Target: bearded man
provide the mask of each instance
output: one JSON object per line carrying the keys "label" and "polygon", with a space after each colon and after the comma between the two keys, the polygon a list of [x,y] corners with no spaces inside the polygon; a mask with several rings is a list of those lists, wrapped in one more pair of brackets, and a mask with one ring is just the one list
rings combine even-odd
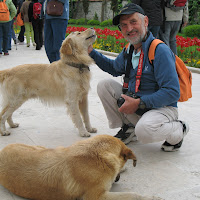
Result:
{"label": "bearded man", "polygon": [[138,140],[143,143],[151,143],[165,141],[160,148],[165,151],[176,151],[181,147],[184,136],[189,132],[189,127],[187,123],[178,119],[178,113],[177,102],[180,96],[180,87],[175,65],[175,58],[173,53],[168,46],[163,43],[159,44],[156,49],[153,65],[149,63],[148,54],[149,47],[154,38],[152,33],[148,31],[148,18],[141,7],[133,3],[131,3],[124,6],[120,11],[113,19],[113,24],[118,26],[126,40],[129,40],[129,46],[122,51],[115,60],[110,59],[95,50],[90,45],[88,52],[95,61],[99,68],[108,73],[114,76],[126,75],[124,81],[124,86],[114,80],[110,79],[103,80],[98,83],[97,90],[99,96],[101,100],[109,122],[109,127],[112,129],[121,127],[120,131],[114,136],[120,139],[126,144],[132,141]]}

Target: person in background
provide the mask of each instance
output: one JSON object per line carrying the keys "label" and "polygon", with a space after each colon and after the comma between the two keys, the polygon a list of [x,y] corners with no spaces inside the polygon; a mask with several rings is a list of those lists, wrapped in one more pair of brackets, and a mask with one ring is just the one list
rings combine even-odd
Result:
{"label": "person in background", "polygon": [[31,2],[31,0],[25,0],[25,3],[24,1],[20,10],[21,14],[22,14],[25,27],[25,31],[27,44],[27,47],[30,47],[30,38],[34,47],[35,46],[36,46],[34,39],[34,34],[33,27],[31,22],[29,22],[29,18],[28,13],[29,5]]}
{"label": "person in background", "polygon": [[163,16],[164,0],[150,0],[152,1],[146,0],[132,0],[132,3],[134,3],[142,7],[146,15],[148,16],[149,20],[148,30],[151,31],[154,37],[157,38],[159,33],[160,27],[162,25],[163,21]]}
{"label": "person in background", "polygon": [[[39,3],[39,1],[37,0],[32,0],[31,4],[30,2],[28,13],[29,17],[29,21],[32,22],[34,33],[34,38],[36,45],[36,50],[40,50],[43,45],[43,20],[39,14],[37,17],[37,18],[32,15],[34,15],[33,12],[33,6],[35,3]],[[43,6],[40,3],[41,7]]]}
{"label": "person in background", "polygon": [[[11,32],[9,33],[9,37],[8,50],[11,50],[11,44],[13,38],[14,43],[15,45],[17,41],[16,40],[15,32],[13,26],[16,16],[15,16],[11,22]],[[13,3],[15,6],[17,10],[17,0],[13,0]]]}
{"label": "person in background", "polygon": [[[24,40],[25,26],[24,25],[20,27],[20,31],[18,36],[18,40],[19,44],[24,44]],[[25,0],[18,0],[17,3],[17,14],[19,14],[21,7],[24,1]]]}
{"label": "person in background", "polygon": [[[150,64],[148,58],[148,52],[150,44],[155,38],[149,30],[148,32],[148,19],[143,10],[138,4],[131,3],[124,6],[117,15],[113,19],[113,24],[119,26],[123,35],[130,43],[127,49],[124,49],[115,60],[108,58],[92,48],[92,44],[88,49],[88,53],[94,60],[100,69],[114,76],[120,76],[126,74],[127,62],[127,56],[130,57],[130,62],[132,65],[130,68],[128,86],[128,92],[131,92],[137,96],[137,99],[122,93],[122,85],[118,82],[112,79],[106,79],[99,82],[97,87],[97,91],[106,113],[109,123],[109,127],[113,129],[121,127],[120,131],[114,136],[120,139],[126,144],[137,139],[144,144],[165,141],[160,148],[164,151],[175,151],[179,150],[182,144],[184,137],[189,132],[189,127],[186,122],[178,120],[178,113],[177,102],[180,96],[180,87],[175,65],[175,56],[169,47],[163,43],[158,45],[155,52],[155,57],[153,65]],[[124,101],[119,106],[119,98],[122,97]],[[142,72],[141,76],[138,76],[138,71]],[[132,55],[128,55],[132,49],[133,51]]]}
{"label": "person in background", "polygon": [[61,16],[51,16],[46,13],[46,7],[49,0],[44,1],[41,3],[44,3],[44,19],[45,17],[44,26],[44,44],[46,53],[48,58],[50,62],[51,63],[60,59],[60,55],[59,51],[63,41],[65,39],[66,31],[68,23],[69,17],[69,0],[58,0],[64,4],[64,8],[63,12]]}
{"label": "person in background", "polygon": [[9,37],[11,30],[11,25],[12,21],[15,16],[17,12],[16,8],[12,1],[13,0],[6,0],[6,4],[8,8],[10,13],[9,20],[10,21],[0,21],[0,53],[1,55],[3,51],[4,53],[4,55],[9,55],[8,50],[8,46],[10,37]]}
{"label": "person in background", "polygon": [[179,30],[183,19],[183,23],[182,27],[184,27],[187,25],[189,16],[188,6],[188,2],[186,2],[186,4],[184,8],[180,10],[175,11],[170,8],[166,7],[164,9],[165,20],[163,25],[160,30],[159,34],[159,38],[163,41],[170,47],[173,52],[173,53],[177,55],[176,36]]}

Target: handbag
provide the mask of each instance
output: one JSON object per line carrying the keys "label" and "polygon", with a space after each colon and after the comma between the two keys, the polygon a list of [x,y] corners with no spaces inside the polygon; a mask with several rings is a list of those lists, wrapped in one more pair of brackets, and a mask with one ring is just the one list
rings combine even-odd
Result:
{"label": "handbag", "polygon": [[61,2],[56,0],[50,0],[47,4],[47,6],[46,13],[51,16],[61,16],[63,12],[64,6],[65,5]]}
{"label": "handbag", "polygon": [[17,15],[16,22],[18,26],[23,26],[24,24],[21,14],[21,12]]}

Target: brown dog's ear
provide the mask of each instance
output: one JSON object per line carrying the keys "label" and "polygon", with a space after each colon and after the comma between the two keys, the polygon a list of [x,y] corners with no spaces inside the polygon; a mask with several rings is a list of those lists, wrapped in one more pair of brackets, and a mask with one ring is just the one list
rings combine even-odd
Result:
{"label": "brown dog's ear", "polygon": [[133,150],[131,150],[128,148],[126,148],[123,152],[123,156],[125,161],[129,160],[127,159],[132,159],[133,161],[133,166],[135,167],[137,162],[137,158],[136,157],[132,151]]}
{"label": "brown dog's ear", "polygon": [[63,42],[60,52],[65,55],[72,55],[73,51],[72,50],[72,41],[70,37],[68,40],[67,38],[67,40]]}

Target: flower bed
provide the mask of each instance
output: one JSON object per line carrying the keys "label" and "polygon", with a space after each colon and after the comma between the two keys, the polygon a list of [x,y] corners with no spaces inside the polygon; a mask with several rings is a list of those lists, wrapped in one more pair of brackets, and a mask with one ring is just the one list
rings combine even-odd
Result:
{"label": "flower bed", "polygon": [[[128,42],[125,40],[123,36],[119,30],[112,30],[105,28],[104,29],[94,28],[96,32],[97,36],[97,39],[93,46],[94,48],[103,50],[111,52],[120,53],[124,47]],[[200,68],[200,39],[196,38],[190,39],[192,38],[186,38],[179,36],[177,36],[177,48],[178,56],[188,65],[192,67],[195,67]],[[80,27],[73,27],[69,26],[66,31],[67,35],[72,32],[77,31],[83,31],[87,29],[88,28]]]}

